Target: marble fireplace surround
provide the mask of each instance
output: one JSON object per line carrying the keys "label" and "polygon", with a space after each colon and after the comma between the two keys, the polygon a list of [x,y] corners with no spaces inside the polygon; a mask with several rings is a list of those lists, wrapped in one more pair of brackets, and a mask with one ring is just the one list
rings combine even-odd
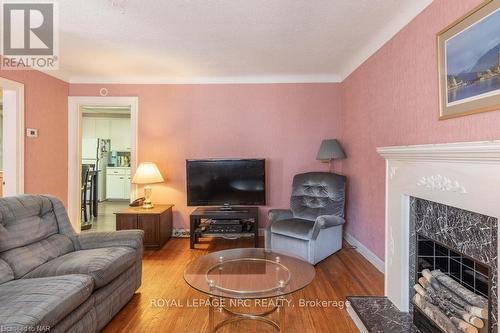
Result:
{"label": "marble fireplace surround", "polygon": [[486,142],[467,142],[459,143],[385,147],[376,150],[386,161],[385,248],[385,296],[402,312],[409,312],[410,279],[409,264],[410,214],[410,197],[415,197],[498,218],[500,217],[500,141],[490,141]]}

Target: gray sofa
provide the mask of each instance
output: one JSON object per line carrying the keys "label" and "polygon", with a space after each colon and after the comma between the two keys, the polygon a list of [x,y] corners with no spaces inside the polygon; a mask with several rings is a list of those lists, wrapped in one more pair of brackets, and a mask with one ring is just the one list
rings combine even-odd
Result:
{"label": "gray sofa", "polygon": [[72,227],[65,209],[60,201],[54,197],[28,195],[0,199],[0,332],[86,332],[99,332],[131,298],[141,283],[143,240],[143,231],[135,230],[112,232],[93,232],[77,234]]}
{"label": "gray sofa", "polygon": [[271,209],[268,214],[268,223],[265,234],[266,242],[266,248],[288,252],[300,257],[314,264],[324,259],[342,248],[345,201],[345,186],[346,180],[345,176],[324,172],[310,172],[296,175],[293,180],[292,191],[290,202],[290,209]]}

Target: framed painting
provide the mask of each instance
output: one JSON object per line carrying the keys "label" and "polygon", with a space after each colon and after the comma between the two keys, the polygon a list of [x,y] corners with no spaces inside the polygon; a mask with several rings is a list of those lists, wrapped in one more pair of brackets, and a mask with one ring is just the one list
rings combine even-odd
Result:
{"label": "framed painting", "polygon": [[500,109],[500,0],[487,0],[481,5],[440,32],[437,38],[438,50],[440,120],[474,113],[490,111]]}

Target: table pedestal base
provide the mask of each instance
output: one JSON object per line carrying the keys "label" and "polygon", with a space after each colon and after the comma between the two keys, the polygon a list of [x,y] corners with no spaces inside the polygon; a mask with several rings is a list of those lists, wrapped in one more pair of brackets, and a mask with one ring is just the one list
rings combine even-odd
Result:
{"label": "table pedestal base", "polygon": [[[209,321],[208,332],[214,333],[224,326],[236,322],[246,320],[253,320],[262,322],[272,326],[278,330],[278,332],[285,332],[285,297],[278,297],[276,305],[269,310],[259,313],[247,313],[237,312],[230,309],[223,305],[223,302],[217,302],[218,306],[214,306],[214,299],[221,299],[209,295]],[[224,312],[230,316],[215,324],[215,311]],[[274,320],[267,317],[276,312],[278,313],[278,320]]]}

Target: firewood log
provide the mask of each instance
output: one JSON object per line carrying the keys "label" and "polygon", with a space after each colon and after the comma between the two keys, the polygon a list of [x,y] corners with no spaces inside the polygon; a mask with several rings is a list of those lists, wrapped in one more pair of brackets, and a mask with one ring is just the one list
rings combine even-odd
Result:
{"label": "firewood log", "polygon": [[[428,282],[428,285],[432,287],[439,295],[441,297],[450,301],[456,305],[462,308],[468,312],[472,315],[484,319],[488,319],[488,308],[481,308],[470,304],[465,300],[461,297],[457,295],[454,291],[446,287],[433,276],[429,270],[425,269],[422,272],[422,274]],[[428,289],[425,285],[424,288]]]}
{"label": "firewood log", "polygon": [[[448,303],[446,305],[450,308],[457,314],[465,321],[473,325],[478,328],[483,328],[484,326],[484,321],[478,317],[472,315],[463,308],[456,305],[450,301],[445,299],[439,298],[441,299],[445,302],[447,302]],[[428,282],[425,277],[421,277],[418,282],[419,282],[421,287],[420,287],[423,292],[426,292],[425,285],[428,285]],[[439,297],[439,295],[436,296]]]}
{"label": "firewood log", "polygon": [[488,300],[481,296],[476,294],[468,289],[464,287],[459,283],[447,275],[443,273],[439,270],[433,270],[431,273],[433,277],[434,277],[443,285],[454,292],[459,296],[470,304],[477,307],[487,309],[488,307]]}
{"label": "firewood log", "polygon": [[447,333],[461,333],[460,331],[447,316],[442,313],[437,307],[427,302],[423,298],[420,294],[415,294],[413,300],[415,305],[419,308],[430,318],[434,321],[437,326]]}
{"label": "firewood log", "polygon": [[479,333],[478,328],[456,317],[451,317],[450,319],[455,326],[462,332],[467,333]]}
{"label": "firewood log", "polygon": [[481,328],[485,326],[482,320],[478,318],[471,315],[465,311],[457,307],[453,304],[448,301],[442,299],[436,294],[426,290],[419,284],[416,284],[414,287],[415,291],[420,295],[427,301],[439,307],[441,310],[443,312],[452,319],[452,321],[461,331],[471,333],[477,332],[477,328]]}

